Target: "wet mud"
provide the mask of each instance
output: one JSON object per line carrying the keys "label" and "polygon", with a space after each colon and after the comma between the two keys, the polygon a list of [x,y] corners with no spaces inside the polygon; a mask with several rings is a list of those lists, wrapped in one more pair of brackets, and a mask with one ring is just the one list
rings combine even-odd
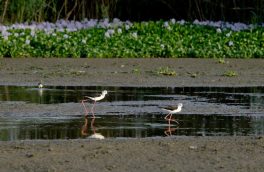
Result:
{"label": "wet mud", "polygon": [[[204,136],[195,137],[191,136],[163,136],[151,138],[130,139],[118,138],[106,138],[102,140],[95,140],[88,137],[84,139],[42,140],[0,141],[0,171],[130,171],[259,171],[263,171],[264,140],[262,135],[250,136],[216,136],[212,137]],[[235,59],[226,59],[224,64],[215,59],[0,59],[0,85],[35,86],[40,80],[47,86],[104,86],[163,87],[200,86],[205,87],[212,86],[229,87],[264,86],[264,60],[258,59],[249,60]],[[73,116],[82,117],[83,113],[79,102],[70,102],[59,104],[42,104],[19,101],[0,101],[0,115],[5,118],[16,118],[49,117],[53,116],[62,117],[69,117]],[[223,114],[234,114],[246,116],[252,114],[262,116],[263,109],[242,108],[238,106],[226,105],[214,103],[208,104],[205,109],[202,101],[198,102],[186,100],[180,97],[186,107],[181,114],[187,115],[195,111],[198,115]],[[142,109],[150,113],[161,114],[160,108],[156,106],[171,104],[170,100],[159,102],[153,100],[148,102],[142,101],[144,108],[130,106],[134,101],[101,102],[97,107],[97,115],[112,115],[120,112],[124,115],[140,113]],[[161,67],[168,67],[177,73],[172,76],[160,74]],[[229,71],[236,73],[235,77],[227,75]]]}

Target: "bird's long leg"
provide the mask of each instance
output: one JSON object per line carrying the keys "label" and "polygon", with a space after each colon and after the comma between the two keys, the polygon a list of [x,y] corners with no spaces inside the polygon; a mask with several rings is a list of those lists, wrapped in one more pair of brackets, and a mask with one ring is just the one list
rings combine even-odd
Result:
{"label": "bird's long leg", "polygon": [[169,125],[168,127],[164,132],[166,136],[171,136],[172,134],[171,130],[171,126]]}
{"label": "bird's long leg", "polygon": [[173,132],[177,131],[176,130],[176,128],[171,128],[171,125],[168,126],[168,127],[164,132],[165,135],[168,136],[172,136]]}
{"label": "bird's long leg", "polygon": [[[178,125],[179,123],[177,120],[173,119],[172,118],[172,114],[170,113],[164,117],[166,118],[164,119],[168,120],[170,126],[170,121],[176,122]],[[169,116],[169,117],[168,118],[168,116]]]}
{"label": "bird's long leg", "polygon": [[93,130],[93,134],[97,133],[94,131],[96,130],[94,126],[95,118],[93,118],[91,122],[91,129]]}
{"label": "bird's long leg", "polygon": [[171,118],[172,114],[170,113],[163,118],[168,121],[169,125],[170,125]]}
{"label": "bird's long leg", "polygon": [[81,100],[81,103],[84,108],[85,112],[85,116],[89,116],[88,115],[89,112],[84,103],[88,101],[86,100]]}
{"label": "bird's long leg", "polygon": [[83,126],[82,125],[82,129],[81,132],[82,136],[87,136],[88,134],[88,116],[85,116],[85,122]]}
{"label": "bird's long leg", "polygon": [[96,101],[94,101],[93,105],[91,109],[91,110],[93,117],[94,118],[95,118],[94,111],[94,109]]}
{"label": "bird's long leg", "polygon": [[169,128],[171,123],[172,114],[170,114],[169,119]]}
{"label": "bird's long leg", "polygon": [[172,120],[172,115],[171,115],[169,120],[177,123],[178,124],[180,123],[175,119],[173,118]]}
{"label": "bird's long leg", "polygon": [[172,114],[170,113],[168,114],[164,117],[165,120],[169,120],[168,116],[170,116]]}

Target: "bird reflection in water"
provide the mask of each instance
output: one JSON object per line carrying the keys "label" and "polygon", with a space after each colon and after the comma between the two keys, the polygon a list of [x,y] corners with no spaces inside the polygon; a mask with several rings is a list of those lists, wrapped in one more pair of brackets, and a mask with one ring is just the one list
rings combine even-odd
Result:
{"label": "bird reflection in water", "polygon": [[81,134],[83,136],[88,136],[87,138],[96,139],[103,139],[105,138],[102,134],[98,133],[96,133],[96,128],[94,127],[95,119],[96,118],[92,118],[91,123],[90,127],[91,126],[92,133],[89,137],[89,126],[88,118],[89,117],[85,116],[85,122],[83,126],[82,125]]}
{"label": "bird reflection in water", "polygon": [[166,130],[164,132],[165,135],[168,136],[172,136],[175,132],[178,127],[176,128],[172,128],[170,123],[168,121],[168,128],[166,128]]}

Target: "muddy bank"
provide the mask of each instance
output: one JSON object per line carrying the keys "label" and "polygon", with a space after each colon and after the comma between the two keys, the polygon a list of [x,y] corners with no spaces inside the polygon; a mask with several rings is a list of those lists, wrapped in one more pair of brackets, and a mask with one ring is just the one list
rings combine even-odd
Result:
{"label": "muddy bank", "polygon": [[[264,72],[263,68],[264,64],[264,59],[226,59],[221,63],[216,59],[194,59],[190,58],[172,59],[125,59],[63,59],[43,59],[39,58],[29,59],[0,59],[0,85],[36,85],[41,79],[45,85],[80,86],[121,86],[162,86],[168,87],[189,86],[264,86]],[[157,73],[164,71],[167,67],[176,74],[172,76],[169,76]]]}
{"label": "muddy bank", "polygon": [[264,151],[264,141],[263,137],[227,137],[223,138],[209,137],[182,137],[178,138],[133,139],[123,140],[108,139],[99,141],[91,140],[76,140],[54,141],[34,141],[8,142],[2,142],[0,145],[0,167],[1,171],[98,171],[102,172],[107,171],[129,171],[133,172],[156,171],[231,171],[263,171]]}

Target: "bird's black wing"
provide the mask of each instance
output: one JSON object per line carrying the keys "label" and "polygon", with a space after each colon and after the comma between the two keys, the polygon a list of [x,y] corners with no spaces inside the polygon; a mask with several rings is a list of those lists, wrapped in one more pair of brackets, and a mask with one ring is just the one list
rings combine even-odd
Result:
{"label": "bird's black wing", "polygon": [[163,107],[163,109],[172,110],[174,110],[178,108],[177,106],[166,106],[168,107]]}

